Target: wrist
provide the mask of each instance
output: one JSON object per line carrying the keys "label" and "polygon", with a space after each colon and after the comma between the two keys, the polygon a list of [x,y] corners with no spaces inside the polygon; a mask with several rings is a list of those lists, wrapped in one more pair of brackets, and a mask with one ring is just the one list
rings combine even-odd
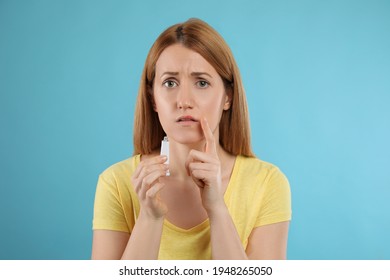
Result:
{"label": "wrist", "polygon": [[141,220],[147,223],[156,224],[162,224],[165,218],[165,216],[159,216],[157,217],[149,213],[147,212],[149,211],[143,211],[141,207],[137,220]]}
{"label": "wrist", "polygon": [[213,204],[212,207],[208,207],[206,210],[207,213],[210,220],[211,221],[216,219],[227,214],[230,216],[229,212],[225,203],[222,201],[223,202]]}

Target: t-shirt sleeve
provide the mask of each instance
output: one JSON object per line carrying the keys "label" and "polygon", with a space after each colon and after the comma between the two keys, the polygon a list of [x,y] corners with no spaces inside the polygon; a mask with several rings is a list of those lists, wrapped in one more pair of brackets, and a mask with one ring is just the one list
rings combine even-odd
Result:
{"label": "t-shirt sleeve", "polygon": [[263,198],[261,202],[260,210],[255,223],[255,227],[291,220],[291,197],[290,186],[288,180],[284,174],[276,167],[275,167],[270,173],[265,183],[264,188]]}
{"label": "t-shirt sleeve", "polygon": [[94,207],[93,230],[100,229],[113,230],[126,232],[130,232],[126,220],[117,185],[114,176],[108,176],[103,173],[99,177],[97,185],[95,197]]}

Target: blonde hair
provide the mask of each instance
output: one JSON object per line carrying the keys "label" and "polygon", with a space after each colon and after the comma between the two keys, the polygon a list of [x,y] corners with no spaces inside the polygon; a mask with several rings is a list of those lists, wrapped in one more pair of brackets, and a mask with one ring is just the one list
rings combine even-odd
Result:
{"label": "blonde hair", "polygon": [[221,77],[224,83],[226,91],[231,95],[231,106],[229,110],[223,111],[219,127],[220,139],[221,146],[228,152],[233,155],[254,156],[250,143],[250,131],[248,111],[246,98],[239,71],[230,48],[218,32],[202,20],[196,19],[189,19],[188,21],[174,25],[165,30],[157,39],[151,48],[145,62],[140,84],[136,106],[134,126],[134,154],[149,154],[160,147],[161,141],[165,134],[159,120],[158,115],[153,108],[153,84],[155,76],[155,65],[160,55],[165,48],[174,44],[180,44],[198,53],[210,63]]}

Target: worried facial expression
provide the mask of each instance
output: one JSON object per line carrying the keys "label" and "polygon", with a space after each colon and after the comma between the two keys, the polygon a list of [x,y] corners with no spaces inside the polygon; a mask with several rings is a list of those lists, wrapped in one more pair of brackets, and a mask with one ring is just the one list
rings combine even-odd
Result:
{"label": "worried facial expression", "polygon": [[154,85],[153,83],[154,110],[158,113],[160,122],[168,137],[175,141],[185,144],[195,143],[201,141],[204,137],[200,124],[200,119],[205,116],[215,137],[219,137],[219,133],[218,128],[223,110],[228,110],[230,107],[230,98],[226,92],[224,84],[222,79],[211,64],[198,53],[179,44],[175,44],[166,48],[161,54],[156,63]]}

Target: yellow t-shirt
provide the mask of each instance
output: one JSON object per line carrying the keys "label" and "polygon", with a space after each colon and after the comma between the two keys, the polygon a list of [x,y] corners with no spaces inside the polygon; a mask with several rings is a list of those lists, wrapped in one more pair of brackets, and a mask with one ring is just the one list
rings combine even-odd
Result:
{"label": "yellow t-shirt", "polygon": [[[250,234],[254,228],[264,225],[291,220],[291,198],[288,180],[276,166],[255,158],[237,156],[229,183],[224,196],[225,202],[241,240],[243,247],[246,248]],[[93,229],[101,229],[121,231],[131,233],[139,213],[140,205],[130,179],[140,161],[141,156],[137,155],[128,159],[115,164],[104,171],[99,177],[96,191],[94,211]],[[159,259],[210,259],[211,255],[209,219],[190,229],[182,229],[165,220],[160,244]]]}

